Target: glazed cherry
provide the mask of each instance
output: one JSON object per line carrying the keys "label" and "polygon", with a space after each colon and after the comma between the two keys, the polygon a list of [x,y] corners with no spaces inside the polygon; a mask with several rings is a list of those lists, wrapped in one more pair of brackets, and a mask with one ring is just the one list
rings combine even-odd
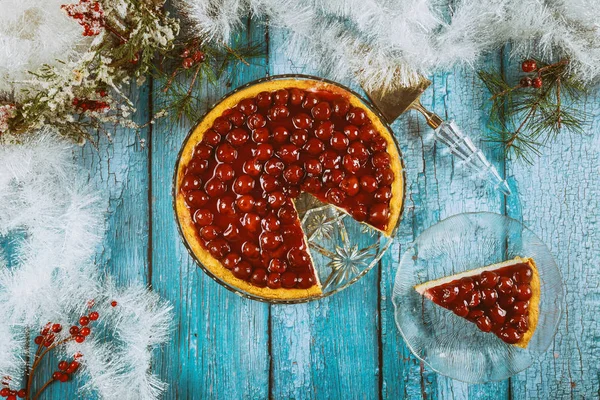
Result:
{"label": "glazed cherry", "polygon": [[330,140],[330,144],[334,149],[339,150],[344,150],[348,147],[349,143],[349,140],[343,133],[339,132],[334,132]]}
{"label": "glazed cherry", "polygon": [[307,177],[304,181],[302,185],[302,190],[307,192],[310,193],[319,193],[322,187],[322,184],[319,178],[312,176],[314,177]]}
{"label": "glazed cherry", "polygon": [[271,108],[270,108],[268,112],[268,116],[271,121],[280,121],[286,119],[290,114],[289,110],[286,106],[282,105],[276,105]]}
{"label": "glazed cherry", "polygon": [[186,169],[186,173],[189,174],[200,174],[207,170],[209,165],[209,164],[208,160],[203,160],[193,159],[188,165]]}
{"label": "glazed cherry", "polygon": [[329,119],[332,113],[332,110],[328,102],[320,102],[314,106],[311,110],[311,113],[314,119],[323,121]]}
{"label": "glazed cherry", "polygon": [[238,147],[241,146],[248,141],[249,137],[249,135],[247,131],[243,129],[239,128],[236,128],[227,134],[226,138],[228,142],[234,146]]}
{"label": "glazed cherry", "polygon": [[265,109],[271,106],[272,102],[272,97],[271,93],[267,92],[260,92],[256,97],[256,102],[259,108],[264,109]]}
{"label": "glazed cherry", "polygon": [[354,219],[360,222],[366,221],[368,217],[368,209],[365,205],[361,204],[357,204],[353,206],[352,206],[350,210],[350,213]]}
{"label": "glazed cherry", "polygon": [[255,244],[249,241],[247,241],[243,243],[241,248],[243,256],[250,259],[254,259],[259,257],[260,255],[260,251],[259,247]]}
{"label": "glazed cherry", "polygon": [[255,157],[259,160],[262,161],[266,161],[270,159],[273,155],[274,151],[272,146],[270,144],[264,143],[263,144],[259,144],[254,152]]}
{"label": "glazed cherry", "polygon": [[296,284],[297,282],[297,287],[301,288],[302,289],[307,289],[311,287],[316,283],[315,280],[314,276],[310,273],[306,272],[302,272],[298,274]]}
{"label": "glazed cherry", "polygon": [[388,205],[380,203],[376,203],[371,206],[369,212],[369,220],[373,225],[380,226],[386,223],[389,219],[389,215],[390,211]]}
{"label": "glazed cherry", "polygon": [[266,162],[264,166],[264,170],[267,174],[272,175],[276,177],[281,175],[285,167],[284,163],[278,159],[274,158],[272,158]]}
{"label": "glazed cherry", "polygon": [[222,262],[225,267],[230,270],[234,268],[241,260],[241,257],[236,253],[228,253],[224,258]]}
{"label": "glazed cherry", "polygon": [[514,305],[513,306],[513,312],[518,315],[523,315],[528,311],[529,307],[529,302],[525,301],[515,301]]}
{"label": "glazed cherry", "polygon": [[222,182],[227,182],[233,179],[235,175],[235,174],[234,170],[232,166],[228,164],[219,164],[215,169],[215,176]]}
{"label": "glazed cherry", "polygon": [[465,294],[465,301],[467,302],[467,306],[471,307],[475,307],[479,305],[481,302],[481,292],[477,291],[472,291]]}
{"label": "glazed cherry", "polygon": [[281,226],[281,224],[278,218],[273,214],[266,216],[261,222],[263,230],[270,232],[275,232],[280,230]]}
{"label": "glazed cherry", "polygon": [[329,170],[324,173],[322,177],[323,184],[327,187],[331,188],[336,187],[338,187],[346,175],[340,170],[335,170]]}
{"label": "glazed cherry", "polygon": [[500,325],[504,323],[506,319],[506,311],[497,304],[494,304],[488,311],[488,316],[492,322],[492,323],[496,325]]}
{"label": "glazed cherry", "polygon": [[242,225],[242,227],[251,232],[257,232],[260,228],[260,217],[258,214],[254,213],[247,213],[242,216],[242,217],[240,221]]}
{"label": "glazed cherry", "polygon": [[365,175],[360,178],[360,181],[361,189],[368,193],[370,193],[375,192],[378,188],[377,180],[373,177],[369,175]]}
{"label": "glazed cherry", "polygon": [[307,129],[311,127],[312,127],[313,120],[312,119],[308,114],[304,113],[300,113],[295,115],[292,117],[292,122],[295,128],[300,129]]}
{"label": "glazed cherry", "polygon": [[302,107],[306,109],[310,109],[320,102],[317,96],[314,93],[310,93],[310,92],[306,94],[304,99],[302,103]]}
{"label": "glazed cherry", "polygon": [[310,138],[307,142],[304,147],[304,150],[311,155],[316,156],[320,154],[320,153],[324,151],[325,147],[324,143],[320,140],[316,138]]}
{"label": "glazed cherry", "polygon": [[481,277],[479,282],[481,287],[484,288],[494,288],[498,282],[499,281],[499,277],[495,272],[491,271],[486,271],[482,272]]}
{"label": "glazed cherry", "polygon": [[369,120],[366,113],[364,109],[357,107],[355,107],[350,109],[346,115],[346,120],[352,124],[359,126],[366,124]]}
{"label": "glazed cherry", "polygon": [[267,193],[273,192],[274,191],[280,188],[280,183],[274,176],[266,174],[264,174],[260,176],[260,184],[263,190]]}
{"label": "glazed cherry", "polygon": [[259,128],[262,128],[266,126],[266,119],[263,115],[258,113],[251,114],[253,115],[248,116],[246,123],[248,128],[252,130]]}
{"label": "glazed cherry", "polygon": [[218,199],[217,204],[217,208],[218,212],[222,215],[229,215],[227,216],[235,215],[236,210],[235,209],[235,201],[232,197],[228,196],[226,196]]}
{"label": "glazed cherry", "polygon": [[200,189],[202,184],[202,181],[198,177],[191,175],[187,175],[189,176],[185,176],[182,182],[182,188],[186,191]]}
{"label": "glazed cherry", "polygon": [[522,334],[520,333],[515,329],[511,327],[506,327],[502,329],[498,332],[498,336],[505,342],[511,344],[517,343],[522,337]]}
{"label": "glazed cherry", "polygon": [[[377,132],[373,126],[371,124],[360,127],[359,132],[359,137],[363,142],[368,143],[378,137]],[[383,139],[383,142],[385,142],[385,139]],[[384,149],[382,150],[385,150],[385,146]]]}
{"label": "glazed cherry", "polygon": [[248,99],[244,99],[240,101],[236,107],[240,112],[247,116],[252,114],[256,112],[257,110],[257,106],[254,99],[250,98]]}
{"label": "glazed cherry", "polygon": [[255,181],[251,176],[247,175],[241,175],[234,181],[232,189],[237,194],[245,194],[249,193],[253,189],[255,185]]}
{"label": "glazed cherry", "polygon": [[359,128],[354,125],[349,124],[351,125],[346,125],[343,130],[344,133],[350,141],[358,140],[359,136]]}
{"label": "glazed cherry", "polygon": [[256,199],[254,203],[254,209],[259,216],[264,216],[267,212],[267,201],[264,199]]}
{"label": "glazed cherry", "polygon": [[255,285],[259,287],[266,287],[267,285],[267,274],[266,270],[261,268],[257,268],[253,273],[251,277],[251,282]]}
{"label": "glazed cherry", "polygon": [[333,100],[333,113],[337,116],[342,117],[346,115],[350,108],[350,104],[349,104],[348,100],[342,97],[339,97]]}
{"label": "glazed cherry", "polygon": [[492,328],[492,323],[490,319],[486,316],[481,316],[483,317],[479,317],[476,321],[476,324],[479,329],[484,332],[491,332]]}
{"label": "glazed cherry", "polygon": [[275,191],[271,193],[269,193],[267,200],[268,203],[272,209],[279,209],[285,203],[286,199],[284,195],[281,191]]}
{"label": "glazed cherry", "polygon": [[213,130],[221,134],[225,134],[231,130],[232,126],[231,122],[227,119],[223,117],[219,117],[217,118],[216,118],[213,124]]}
{"label": "glazed cherry", "polygon": [[292,105],[297,105],[295,106],[301,105],[304,98],[305,92],[297,88],[293,88],[289,90],[289,103]]}
{"label": "glazed cherry", "polygon": [[208,241],[213,240],[221,236],[222,232],[220,228],[214,225],[209,225],[202,227],[200,231],[200,235],[203,239],[208,240]]}
{"label": "glazed cherry", "polygon": [[185,198],[188,205],[193,208],[199,208],[203,206],[207,203],[209,199],[208,195],[204,192],[200,190],[193,190],[189,192],[188,192]]}
{"label": "glazed cherry", "polygon": [[310,262],[309,254],[305,251],[297,248],[294,248],[289,251],[287,255],[288,261],[291,266],[300,267],[308,265]]}
{"label": "glazed cherry", "polygon": [[251,177],[255,177],[259,176],[262,171],[262,166],[261,161],[260,161],[256,158],[251,158],[246,161],[245,161],[242,169],[244,173],[250,176]]}
{"label": "glazed cherry", "polygon": [[326,199],[331,203],[335,205],[340,205],[344,202],[346,198],[346,194],[341,190],[337,188],[332,188],[327,191],[326,195]]}
{"label": "glazed cherry", "polygon": [[317,176],[321,174],[322,170],[323,170],[322,165],[318,160],[314,159],[308,159],[304,164],[304,168],[306,172],[309,176]]}
{"label": "glazed cherry", "polygon": [[221,259],[227,255],[231,251],[229,244],[225,240],[221,239],[217,239],[207,243],[207,248],[212,256],[218,259]]}
{"label": "glazed cherry", "polygon": [[372,155],[372,163],[375,168],[379,169],[386,168],[390,166],[390,157],[388,153],[386,152],[378,152]]}
{"label": "glazed cherry", "polygon": [[226,163],[231,163],[237,159],[237,150],[232,146],[228,143],[223,143],[217,147],[216,152],[216,157],[219,162]]}
{"label": "glazed cherry", "polygon": [[286,142],[290,136],[290,133],[288,129],[284,126],[278,126],[274,128],[273,129],[273,140],[278,143],[282,144]]}
{"label": "glazed cherry", "polygon": [[358,141],[354,141],[348,148],[348,154],[352,155],[359,159],[362,163],[366,161],[369,157],[369,152],[365,146],[360,142]]}
{"label": "glazed cherry", "polygon": [[288,144],[281,146],[277,153],[278,156],[284,163],[291,164],[299,160],[300,154],[298,147],[292,144]]}
{"label": "glazed cherry", "polygon": [[377,171],[376,176],[376,180],[381,184],[387,185],[391,185],[393,183],[394,179],[394,173],[392,169],[388,168],[385,169]]}
{"label": "glazed cherry", "polygon": [[340,182],[339,186],[341,190],[349,196],[355,196],[360,191],[360,187],[358,178],[356,176],[352,175],[347,177],[346,177]]}
{"label": "glazed cherry", "polygon": [[518,300],[525,301],[529,300],[532,296],[532,294],[531,287],[527,284],[518,284],[513,288],[512,292]]}
{"label": "glazed cherry", "polygon": [[275,258],[270,261],[268,269],[269,272],[284,273],[287,269],[287,263],[279,258]]}
{"label": "glazed cherry", "polygon": [[291,271],[287,271],[281,275],[281,285],[285,288],[292,288],[296,286],[297,280],[297,274]]}
{"label": "glazed cherry", "polygon": [[281,287],[281,275],[278,273],[271,273],[268,276],[267,286],[272,289],[277,289]]}
{"label": "glazed cherry", "polygon": [[484,288],[481,292],[482,300],[483,304],[488,307],[492,307],[498,300],[498,296],[497,292],[493,289],[489,288]]}
{"label": "glazed cherry", "polygon": [[302,147],[307,142],[308,138],[308,132],[304,129],[296,129],[292,134],[290,137],[290,142],[295,145],[299,147]]}
{"label": "glazed cherry", "polygon": [[257,128],[252,131],[252,140],[257,143],[263,143],[268,142],[270,138],[270,134],[268,129],[264,127],[260,127],[262,128]]}
{"label": "glazed cherry", "polygon": [[283,242],[282,236],[272,232],[263,232],[260,236],[260,243],[262,248],[268,250],[273,250],[280,246]]}
{"label": "glazed cherry", "polygon": [[508,294],[512,293],[513,288],[514,284],[512,280],[508,277],[504,276],[500,276],[498,282],[496,286],[496,290],[500,293],[504,294]]}
{"label": "glazed cherry", "polygon": [[380,136],[375,136],[372,140],[369,145],[371,151],[376,152],[381,151],[385,151],[387,147],[387,143],[385,139],[384,138]]}
{"label": "glazed cherry", "polygon": [[376,201],[384,203],[389,201],[392,197],[392,194],[391,189],[389,186],[385,186],[380,188],[375,192],[373,197]]}
{"label": "glazed cherry", "polygon": [[236,109],[230,109],[231,113],[228,116],[228,118],[235,127],[239,127],[243,125],[245,122],[245,116],[243,113]]}
{"label": "glazed cherry", "polygon": [[299,184],[304,176],[304,171],[300,166],[296,165],[291,165],[291,166],[285,169],[283,173],[284,180],[291,184]]}
{"label": "glazed cherry", "polygon": [[281,89],[276,91],[273,97],[273,103],[277,105],[286,105],[288,101],[289,96],[289,92],[285,89]]}
{"label": "glazed cherry", "polygon": [[240,279],[246,280],[251,276],[252,272],[252,266],[246,261],[240,261],[238,264],[233,267],[232,271],[235,277],[239,278]]}
{"label": "glazed cherry", "polygon": [[469,312],[469,310],[467,306],[463,304],[459,304],[452,310],[455,314],[463,318],[467,316]]}
{"label": "glazed cherry", "polygon": [[226,189],[225,185],[221,181],[216,178],[212,178],[205,184],[204,189],[207,195],[211,197],[215,197],[220,195],[224,193]]}
{"label": "glazed cherry", "polygon": [[213,213],[210,211],[206,209],[198,209],[194,214],[194,221],[197,225],[202,226],[206,226],[212,224],[214,217]]}
{"label": "glazed cherry", "polygon": [[510,309],[514,303],[515,302],[515,298],[513,296],[509,296],[503,295],[504,296],[500,296],[498,302],[500,306],[504,309]]}
{"label": "glazed cherry", "polygon": [[465,277],[460,279],[459,290],[461,295],[464,296],[471,292],[472,292],[475,287],[475,285],[473,279],[469,277]]}
{"label": "glazed cherry", "polygon": [[333,133],[334,129],[334,124],[330,121],[325,121],[318,124],[317,127],[314,132],[316,137],[321,140],[324,141],[328,141],[331,137]]}
{"label": "glazed cherry", "polygon": [[211,147],[214,147],[220,143],[222,138],[220,134],[213,130],[208,130],[204,135],[202,141],[202,143]]}
{"label": "glazed cherry", "polygon": [[332,150],[326,150],[319,156],[319,160],[323,166],[324,168],[331,169],[335,168],[340,164],[341,160],[341,159],[340,155],[336,152]]}
{"label": "glazed cherry", "polygon": [[513,274],[513,278],[516,283],[527,283],[531,282],[533,275],[531,268],[525,265],[523,266],[522,266]]}
{"label": "glazed cherry", "polygon": [[515,328],[520,332],[526,332],[528,329],[528,321],[526,317],[522,315],[520,316],[514,316],[509,319],[509,324],[513,326]]}
{"label": "glazed cherry", "polygon": [[454,302],[458,296],[459,292],[459,288],[455,286],[450,286],[452,287],[447,287],[442,289],[440,295],[442,302],[446,303],[447,304]]}
{"label": "glazed cherry", "polygon": [[351,173],[355,173],[358,172],[361,167],[360,161],[354,156],[347,154],[343,157],[342,162],[343,168],[347,171]]}

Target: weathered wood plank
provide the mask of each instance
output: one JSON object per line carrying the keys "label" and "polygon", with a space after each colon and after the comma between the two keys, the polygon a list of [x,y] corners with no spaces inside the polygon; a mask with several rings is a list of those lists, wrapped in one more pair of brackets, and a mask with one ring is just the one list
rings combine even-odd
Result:
{"label": "weathered wood plank", "polygon": [[[183,140],[190,128],[188,124],[174,126],[166,120],[157,123],[152,134],[151,147],[152,198],[151,203],[152,233],[152,282],[154,289],[174,304],[176,329],[171,343],[165,347],[156,364],[155,371],[170,384],[165,399],[217,398],[234,399],[268,398],[268,374],[269,370],[267,321],[268,313],[267,305],[241,298],[217,284],[199,269],[189,256],[183,245],[176,228],[172,203],[172,178],[177,154]],[[265,65],[248,68],[240,68],[217,88],[207,87],[210,103],[216,101],[230,89],[265,74]],[[254,25],[248,25],[248,38],[263,39],[265,30]],[[157,84],[155,85],[154,96],[160,96]]]}
{"label": "weathered wood plank", "polygon": [[[278,399],[289,398],[372,399],[379,396],[378,320],[377,306],[379,297],[378,288],[378,272],[375,268],[351,287],[326,299],[306,304],[271,307],[271,354],[273,362],[272,375],[272,397]],[[284,42],[283,32],[271,28],[270,70],[272,74],[291,73],[305,73],[319,75],[319,71],[303,64],[302,60],[288,60],[282,49],[276,47]]]}
{"label": "weathered wood plank", "polygon": [[[397,265],[407,246],[425,229],[441,220],[458,213],[469,211],[490,211],[502,213],[504,208],[503,197],[484,182],[471,179],[469,173],[456,165],[454,159],[435,143],[427,139],[432,133],[421,117],[412,112],[401,118],[393,125],[405,159],[407,176],[407,195],[405,212],[396,241],[388,255],[382,261],[381,289],[383,296],[381,304],[383,360],[383,398],[464,398],[484,395],[489,398],[507,398],[508,382],[492,383],[485,385],[468,385],[434,373],[415,358],[406,347],[395,325],[391,297]],[[473,71],[458,69],[447,73],[439,73],[432,77],[433,83],[422,99],[423,104],[447,119],[455,119],[460,126],[476,140],[487,125],[484,115],[480,110],[484,95],[477,85]],[[487,157],[502,170],[502,155],[490,149],[483,142],[479,142]]]}
{"label": "weathered wood plank", "polygon": [[[508,214],[521,221],[538,235],[551,250],[561,271],[565,287],[565,308],[554,342],[543,356],[528,369],[512,378],[512,394],[519,399],[550,398],[600,399],[600,323],[597,317],[600,313],[600,244],[600,144],[600,88],[595,88],[586,101],[586,111],[592,118],[584,135],[561,133],[554,142],[543,149],[542,156],[531,165],[514,161],[508,162],[508,173],[515,182],[519,195],[509,205]],[[518,65],[513,62],[509,68],[518,70]]]}

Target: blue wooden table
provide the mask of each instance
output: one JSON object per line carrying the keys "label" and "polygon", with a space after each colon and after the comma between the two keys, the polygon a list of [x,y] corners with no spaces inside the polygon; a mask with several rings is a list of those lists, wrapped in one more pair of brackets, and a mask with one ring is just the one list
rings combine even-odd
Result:
{"label": "blue wooden table", "polygon": [[[506,177],[515,194],[507,198],[482,182],[471,180],[435,143],[423,139],[430,131],[422,118],[412,112],[399,118],[393,126],[406,163],[407,189],[405,212],[394,244],[379,264],[360,281],[337,295],[310,304],[272,306],[238,297],[206,276],[189,257],[177,232],[172,205],[171,181],[177,153],[190,125],[172,125],[164,119],[140,133],[145,147],[132,131],[115,131],[111,142],[102,137],[98,151],[89,145],[74,151],[89,179],[109,198],[106,239],[98,258],[123,283],[142,280],[174,305],[175,330],[170,343],[159,351],[152,369],[170,384],[166,399],[299,399],[314,398],[325,399],[472,398],[476,399],[595,398],[600,397],[600,98],[598,89],[586,99],[585,108],[593,118],[584,136],[561,134],[532,166],[505,158],[502,151],[483,141],[479,142],[488,157]],[[545,241],[554,254],[565,280],[567,306],[552,347],[529,369],[505,381],[473,386],[437,375],[412,355],[395,327],[391,294],[398,261],[406,247],[425,229],[448,216],[467,211],[488,211],[508,215],[523,222]],[[423,97],[423,104],[443,117],[454,119],[478,141],[486,130],[486,115],[482,108],[488,95],[472,70],[459,68],[429,76],[433,83]],[[268,74],[293,73],[324,74],[301,59],[288,59],[279,47],[286,35],[276,29],[248,23],[247,40],[266,40],[269,56],[254,66],[240,68],[225,78],[219,87],[206,86],[206,101],[210,104],[235,87]],[[139,121],[146,121],[149,114],[157,109],[158,85],[152,83],[134,91],[140,110]],[[519,67],[500,52],[488,57],[486,64],[509,72]],[[58,385],[52,392],[56,398],[70,397]],[[356,81],[341,82],[357,89]]]}

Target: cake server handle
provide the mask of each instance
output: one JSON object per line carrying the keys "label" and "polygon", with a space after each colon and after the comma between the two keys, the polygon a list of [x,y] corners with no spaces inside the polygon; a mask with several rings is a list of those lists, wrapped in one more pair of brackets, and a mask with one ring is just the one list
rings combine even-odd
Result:
{"label": "cake server handle", "polygon": [[436,140],[444,144],[452,154],[461,160],[461,164],[475,172],[480,176],[488,180],[497,189],[507,196],[512,193],[507,181],[501,177],[494,165],[489,162],[483,153],[473,142],[469,136],[463,133],[453,121],[444,121],[436,114],[424,108],[418,99],[413,102],[409,108],[415,109],[426,117],[428,125],[434,129],[434,133]]}

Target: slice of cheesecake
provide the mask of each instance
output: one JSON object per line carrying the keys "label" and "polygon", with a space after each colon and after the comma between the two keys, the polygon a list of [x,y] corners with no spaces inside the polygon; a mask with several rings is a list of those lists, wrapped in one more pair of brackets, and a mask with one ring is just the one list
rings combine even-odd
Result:
{"label": "slice of cheesecake", "polygon": [[534,259],[517,257],[511,260],[459,273],[415,286],[416,291],[436,304],[477,325],[480,330],[493,333],[505,342],[522,348],[526,348],[536,328],[539,314],[540,282],[538,271]]}

